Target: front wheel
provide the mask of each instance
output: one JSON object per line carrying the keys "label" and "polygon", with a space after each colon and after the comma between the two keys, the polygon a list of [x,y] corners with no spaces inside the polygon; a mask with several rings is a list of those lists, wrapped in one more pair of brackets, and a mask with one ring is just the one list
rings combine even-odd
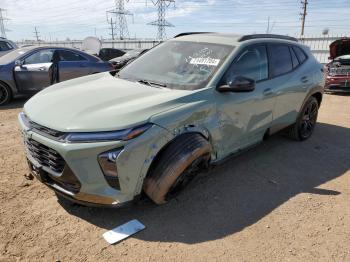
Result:
{"label": "front wheel", "polygon": [[11,91],[9,87],[5,85],[0,83],[0,106],[7,104],[11,99],[12,97],[12,95]]}
{"label": "front wheel", "polygon": [[310,97],[307,102],[306,102],[299,115],[295,124],[290,127],[287,131],[287,135],[291,138],[298,141],[303,141],[309,138],[313,133],[314,129],[316,125],[318,113],[318,107],[319,107],[317,99],[314,97]]}
{"label": "front wheel", "polygon": [[192,134],[188,133],[181,136],[174,140],[161,154],[156,160],[155,164],[151,166],[150,172],[145,180],[143,188],[144,192],[157,204],[162,204],[178,193],[182,189],[193,179],[200,169],[208,164],[211,152],[211,145],[205,138],[198,134]]}

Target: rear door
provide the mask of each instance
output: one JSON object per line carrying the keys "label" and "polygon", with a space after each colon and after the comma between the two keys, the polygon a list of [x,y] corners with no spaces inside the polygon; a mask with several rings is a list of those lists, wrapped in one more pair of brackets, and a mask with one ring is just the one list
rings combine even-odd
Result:
{"label": "rear door", "polygon": [[71,50],[60,49],[58,50],[60,58],[59,65],[59,81],[63,81],[83,76],[87,75],[91,73],[91,68],[90,61],[77,52],[75,52]]}
{"label": "rear door", "polygon": [[267,49],[265,44],[260,44],[247,47],[238,55],[231,66],[226,73],[221,84],[225,84],[232,79],[241,76],[255,80],[255,91],[238,93],[240,92],[216,93],[217,109],[221,135],[221,143],[220,150],[218,150],[219,158],[223,157],[240,149],[256,143],[261,140],[266,131],[270,126],[273,116],[273,110],[275,102],[274,91],[269,82]]}
{"label": "rear door", "polygon": [[271,85],[276,91],[276,105],[274,109],[274,118],[271,131],[275,132],[276,131],[290,125],[296,121],[301,104],[304,100],[307,89],[312,82],[312,75],[308,75],[303,68],[303,64],[306,58],[306,55],[303,61],[299,59],[295,51],[296,48],[302,52],[298,47],[293,47],[295,46],[281,43],[275,44],[269,44],[268,51],[269,49],[269,64],[271,80],[270,81]]}
{"label": "rear door", "polygon": [[28,56],[22,61],[23,65],[19,65],[14,67],[14,72],[16,83],[19,89],[24,92],[35,92],[40,90],[50,85],[50,68],[52,64],[52,58],[54,50],[49,48],[35,51]]}

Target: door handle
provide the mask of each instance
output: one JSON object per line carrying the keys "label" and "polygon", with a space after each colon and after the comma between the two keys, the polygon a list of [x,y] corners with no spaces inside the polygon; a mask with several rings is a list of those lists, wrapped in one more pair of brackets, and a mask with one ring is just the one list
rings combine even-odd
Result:
{"label": "door handle", "polygon": [[39,67],[38,69],[39,71],[43,71],[47,68],[43,67]]}
{"label": "door handle", "polygon": [[272,89],[270,88],[268,88],[264,90],[263,93],[264,96],[268,96],[273,94],[274,93]]}
{"label": "door handle", "polygon": [[300,81],[303,83],[307,83],[309,81],[307,76],[302,76],[304,77],[301,77]]}

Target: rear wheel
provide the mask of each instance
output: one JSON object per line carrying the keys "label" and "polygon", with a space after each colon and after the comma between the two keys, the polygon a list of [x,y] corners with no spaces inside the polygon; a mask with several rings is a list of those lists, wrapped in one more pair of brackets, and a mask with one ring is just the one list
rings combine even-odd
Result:
{"label": "rear wheel", "polygon": [[0,83],[0,106],[7,104],[11,99],[12,97],[12,95],[11,91],[9,87],[5,85]]}
{"label": "rear wheel", "polygon": [[318,111],[318,107],[319,107],[317,99],[314,97],[310,97],[308,101],[306,103],[301,111],[295,124],[290,127],[287,131],[288,136],[293,139],[298,141],[302,141],[307,139],[312,136],[317,121]]}
{"label": "rear wheel", "polygon": [[208,141],[198,134],[184,134],[171,143],[161,154],[159,158],[156,159],[156,163],[151,168],[149,175],[146,177],[143,188],[145,193],[157,204],[162,204],[177,194],[197,175],[200,170],[208,164],[210,157],[211,147]]}

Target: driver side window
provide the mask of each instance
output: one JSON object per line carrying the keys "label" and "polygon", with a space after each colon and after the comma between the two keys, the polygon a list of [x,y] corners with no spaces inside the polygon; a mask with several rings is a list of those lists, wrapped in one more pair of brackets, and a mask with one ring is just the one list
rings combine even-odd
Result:
{"label": "driver side window", "polygon": [[43,49],[45,50],[40,50],[32,54],[26,58],[24,60],[24,64],[33,64],[44,63],[48,63],[52,62],[52,58],[54,50],[52,49]]}
{"label": "driver side window", "polygon": [[268,78],[268,62],[267,55],[266,46],[262,45],[257,45],[255,46],[251,46],[245,49],[235,60],[228,71],[225,76],[226,83],[233,81],[236,77],[241,76],[255,80],[257,82]]}

